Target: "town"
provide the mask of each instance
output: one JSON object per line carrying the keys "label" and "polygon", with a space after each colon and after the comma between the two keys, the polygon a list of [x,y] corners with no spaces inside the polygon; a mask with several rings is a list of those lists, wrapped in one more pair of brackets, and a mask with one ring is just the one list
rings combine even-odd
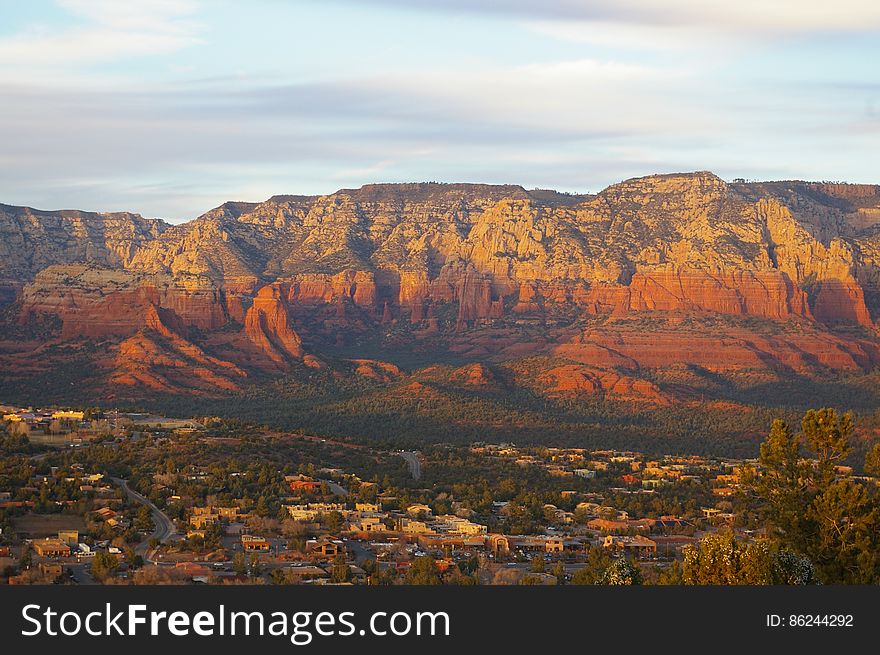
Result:
{"label": "town", "polygon": [[[279,434],[263,426],[244,425],[215,418],[178,419],[95,409],[5,407],[3,415],[0,500],[0,576],[10,584],[595,584],[622,570],[646,583],[679,583],[682,560],[706,538],[723,536],[745,545],[761,540],[765,533],[749,483],[761,469],[757,460],[668,455],[658,458],[635,452],[478,443],[465,448],[442,445],[404,452],[310,435]],[[834,474],[876,487],[877,478],[855,475],[851,466],[836,465]]]}

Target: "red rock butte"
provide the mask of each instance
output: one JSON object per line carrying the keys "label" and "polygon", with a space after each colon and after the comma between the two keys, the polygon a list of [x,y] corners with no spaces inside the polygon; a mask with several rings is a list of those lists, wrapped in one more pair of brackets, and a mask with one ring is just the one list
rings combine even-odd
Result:
{"label": "red rock butte", "polygon": [[[103,214],[0,206],[0,295],[11,337],[0,340],[0,363],[11,375],[28,374],[52,364],[45,344],[101,342],[96,363],[108,380],[133,390],[231,392],[255,377],[289,374],[300,365],[318,369],[348,359],[348,371],[386,384],[409,374],[389,362],[404,350],[473,360],[451,378],[458,384],[480,389],[496,386],[491,365],[538,355],[550,362],[527,380],[549,394],[604,394],[666,402],[668,393],[643,377],[644,370],[692,365],[716,372],[743,370],[821,375],[823,371],[871,369],[880,363],[880,186],[802,182],[727,183],[708,171],[634,178],[590,196],[477,184],[376,184],[323,196],[276,196],[262,203],[228,202],[185,224],[173,225],[127,213]],[[387,350],[389,363],[358,356],[357,345],[371,339]]]}

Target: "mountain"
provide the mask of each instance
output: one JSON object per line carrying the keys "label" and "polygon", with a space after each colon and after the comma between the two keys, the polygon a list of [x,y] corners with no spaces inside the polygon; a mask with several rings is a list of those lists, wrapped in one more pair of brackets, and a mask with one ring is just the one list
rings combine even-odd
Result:
{"label": "mountain", "polygon": [[528,390],[543,397],[600,397],[663,405],[745,385],[784,379],[826,380],[841,374],[869,374],[880,362],[880,186],[802,182],[726,182],[706,171],[631,179],[589,196],[478,184],[375,184],[322,196],[276,196],[260,203],[228,202],[185,224],[173,225],[127,213],[46,212],[0,205],[0,300],[4,305],[0,365],[5,380],[43,380],[67,361],[90,361],[89,384],[123,398],[175,392],[220,396],[282,377],[320,371],[338,379],[354,376],[402,389],[440,383],[422,373],[433,365],[465,366],[442,383],[450,388]]}

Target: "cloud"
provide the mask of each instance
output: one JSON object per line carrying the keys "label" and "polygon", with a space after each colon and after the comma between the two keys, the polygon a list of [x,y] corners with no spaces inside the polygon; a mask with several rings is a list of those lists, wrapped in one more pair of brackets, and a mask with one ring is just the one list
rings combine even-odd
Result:
{"label": "cloud", "polygon": [[[277,193],[323,193],[368,182],[421,180],[509,182],[571,190],[593,190],[624,177],[665,171],[709,168],[729,177],[854,177],[870,166],[878,141],[875,85],[835,90],[795,81],[821,56],[790,50],[764,82],[758,56],[707,62],[719,39],[722,14],[733,12],[727,39],[754,34],[749,6],[670,0],[664,16],[655,16],[657,4],[638,0],[582,2],[406,2],[366,0],[357,4],[413,6],[441,11],[479,11],[511,20],[475,21],[486,37],[477,43],[449,32],[460,19],[433,28],[446,37],[420,45],[414,65],[381,55],[383,45],[368,28],[343,22],[323,25],[318,44],[286,41],[257,62],[247,57],[257,39],[277,42],[259,30],[244,30],[227,14],[225,26],[213,22],[207,4],[171,1],[59,0],[70,21],[58,28],[33,26],[0,42],[0,201],[53,208],[128,209],[171,218],[189,218],[226,199],[259,200]],[[119,59],[177,53],[199,44],[206,34],[217,40],[216,48],[240,39],[233,54],[221,61],[208,51],[111,67]],[[279,3],[257,3],[245,10],[255,22],[277,21]],[[871,27],[870,11],[852,21],[850,0],[842,0],[840,21]],[[826,29],[810,14],[784,29]],[[766,30],[779,29],[772,0],[767,0]],[[522,30],[521,26],[569,43],[551,44]],[[310,63],[320,56],[325,65],[314,75]],[[374,17],[394,28],[396,15]],[[366,51],[371,65],[352,65]],[[619,48],[576,47],[571,42]]]}
{"label": "cloud", "polygon": [[[573,190],[595,190],[620,178],[663,171],[709,168],[730,176],[809,177],[847,177],[869,143],[845,139],[851,129],[870,130],[863,103],[852,120],[842,111],[836,94],[823,94],[823,103],[810,98],[809,89],[769,86],[747,96],[723,79],[692,78],[690,71],[593,59],[576,59],[517,65],[483,64],[466,70],[426,69],[416,76],[388,71],[373,76],[316,83],[281,83],[271,78],[214,78],[139,88],[93,89],[4,87],[0,107],[0,201],[49,207],[78,206],[87,209],[128,209],[171,218],[189,218],[226,199],[259,200],[277,193],[324,193],[369,182],[422,180],[508,182]],[[791,102],[802,107],[793,117]],[[810,161],[812,168],[791,169]]]}
{"label": "cloud", "polygon": [[122,2],[111,0],[58,0],[57,5],[69,15],[68,26],[60,28],[35,24],[9,36],[0,39],[0,79],[7,81],[30,82],[51,79],[63,82],[66,72],[80,66],[101,63],[113,63],[123,58],[135,56],[152,56],[172,53],[199,43],[198,25],[191,19],[199,6],[193,2],[165,0],[129,0]]}
{"label": "cloud", "polygon": [[370,3],[401,8],[477,13],[538,20],[580,20],[660,26],[696,26],[747,34],[831,32],[865,32],[880,29],[880,5],[874,0],[841,0],[831,3],[819,0],[665,0],[661,3],[654,0],[545,0],[538,2],[531,0],[357,0],[358,4]]}

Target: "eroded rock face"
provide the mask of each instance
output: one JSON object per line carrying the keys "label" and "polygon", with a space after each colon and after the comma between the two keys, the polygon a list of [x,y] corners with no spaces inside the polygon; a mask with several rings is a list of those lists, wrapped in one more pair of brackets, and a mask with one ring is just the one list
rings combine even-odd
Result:
{"label": "eroded rock face", "polygon": [[[411,338],[475,356],[521,357],[553,348],[576,368],[547,373],[546,383],[561,393],[576,389],[656,397],[652,389],[612,377],[618,366],[654,367],[684,360],[715,370],[727,367],[862,368],[877,365],[877,321],[880,316],[880,186],[834,185],[800,182],[728,183],[707,172],[628,179],[593,196],[573,196],[512,186],[421,184],[373,185],[320,197],[277,196],[261,203],[228,202],[191,222],[173,226],[134,215],[39,211],[0,205],[0,304],[16,303],[18,322],[23,325],[44,314],[61,318],[60,339],[135,338],[125,349],[145,359],[154,339],[198,341],[205,355],[215,346],[239,366],[286,372],[306,358],[313,367],[324,347],[340,347],[361,338],[390,336],[406,325]],[[770,338],[736,330],[725,335],[706,332],[685,337],[668,323],[632,334],[616,322],[644,315],[674,318],[719,315],[780,323],[779,335]],[[577,322],[587,317],[607,321],[591,334],[527,336],[528,327]],[[363,363],[360,374],[389,381],[394,374]],[[513,325],[520,336],[491,333]]]}
{"label": "eroded rock face", "polygon": [[0,282],[23,284],[30,280],[41,270],[54,264],[89,263],[106,266],[126,267],[140,249],[161,235],[170,226],[162,221],[145,219],[136,214],[124,213],[103,214],[78,211],[43,211],[25,207],[17,207],[0,204]]}
{"label": "eroded rock face", "polygon": [[650,401],[656,404],[669,404],[670,400],[656,385],[646,380],[639,379],[614,370],[608,370],[575,364],[567,364],[548,369],[539,376],[538,381],[545,385],[547,394],[558,396],[573,396],[602,394],[620,400]]}
{"label": "eroded rock face", "polygon": [[267,285],[258,292],[245,318],[244,335],[281,370],[289,369],[290,360],[299,360],[303,358],[302,340],[292,327],[285,299],[287,289],[282,285]]}
{"label": "eroded rock face", "polygon": [[233,364],[209,355],[201,348],[185,339],[178,331],[183,325],[174,313],[150,305],[146,311],[144,328],[120,344],[109,380],[111,384],[145,388],[149,390],[169,393],[182,391],[214,393],[218,390],[234,391],[240,388],[240,383],[247,377],[247,373]]}
{"label": "eroded rock face", "polygon": [[39,273],[33,281],[23,288],[18,322],[24,324],[41,314],[52,314],[60,317],[63,323],[61,338],[96,338],[112,336],[125,336],[135,333],[145,325],[150,308],[159,307],[172,313],[186,326],[192,326],[205,330],[212,330],[222,327],[227,321],[223,291],[208,277],[188,275],[174,276],[162,274],[151,275],[84,264],[52,265]]}
{"label": "eroded rock face", "polygon": [[743,316],[753,316],[771,319],[786,319],[792,317],[810,318],[812,314],[806,294],[784,273],[778,271],[720,270],[716,271],[668,266],[634,274],[629,285],[599,285],[586,293],[572,298],[572,302],[583,303],[594,313],[610,312],[615,315],[644,311],[700,311]]}
{"label": "eroded rock face", "polygon": [[[869,327],[880,308],[875,306],[877,267],[874,243],[880,214],[877,187],[782,183],[728,184],[708,172],[635,178],[590,197],[526,191],[521,188],[478,185],[374,185],[321,197],[279,196],[262,203],[228,203],[187,224],[172,226],[130,215],[86,215],[3,208],[0,224],[10,256],[1,276],[23,284],[51,263],[85,261],[152,275],[209,277],[227,296],[226,314],[241,322],[250,297],[269,280],[285,281],[289,286],[288,302],[308,304],[348,301],[381,314],[387,301],[394,316],[407,315],[420,322],[430,302],[458,302],[461,323],[497,318],[509,298],[518,313],[539,311],[543,302],[595,304],[600,312],[610,303],[618,311],[695,309],[774,318],[811,315],[824,322],[850,322]],[[37,252],[25,265],[20,252]]]}
{"label": "eroded rock face", "polygon": [[344,300],[350,301],[356,305],[369,308],[376,308],[376,285],[374,273],[366,271],[356,271],[346,270],[334,275],[313,273],[297,275],[287,280],[287,302],[303,304],[324,304],[337,303]]}

